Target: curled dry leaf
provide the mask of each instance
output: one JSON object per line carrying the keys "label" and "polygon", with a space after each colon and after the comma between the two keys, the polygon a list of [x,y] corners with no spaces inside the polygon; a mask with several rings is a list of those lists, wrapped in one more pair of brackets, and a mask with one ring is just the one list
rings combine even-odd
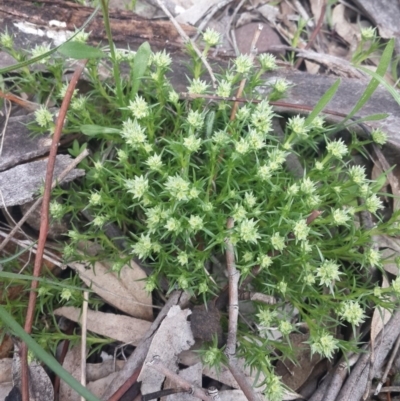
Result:
{"label": "curled dry leaf", "polygon": [[131,260],[131,267],[127,265],[122,268],[119,275],[111,270],[109,265],[105,262],[96,262],[94,266],[88,266],[84,263],[76,262],[69,263],[69,266],[76,270],[82,280],[108,303],[120,310],[134,317],[150,321],[153,319],[152,304],[151,295],[146,292],[144,288],[144,281],[146,274],[139,265]]}
{"label": "curled dry leaf", "polygon": [[142,383],[141,392],[144,394],[152,393],[160,390],[165,377],[147,365],[155,356],[159,357],[163,365],[174,372],[176,372],[178,367],[177,357],[182,351],[187,350],[194,344],[194,341],[190,325],[187,319],[191,312],[189,309],[182,310],[179,306],[173,306],[168,313],[166,317],[161,324],[157,332],[154,336],[144,363],[144,365],[138,378]]}
{"label": "curled dry leaf", "polygon": [[[151,325],[151,323],[147,321],[126,316],[90,310],[88,310],[87,317],[87,330],[125,343],[129,343],[135,346],[139,343]],[[55,310],[53,314],[65,317],[75,322],[81,322],[81,311],[79,308],[71,307],[63,307]]]}

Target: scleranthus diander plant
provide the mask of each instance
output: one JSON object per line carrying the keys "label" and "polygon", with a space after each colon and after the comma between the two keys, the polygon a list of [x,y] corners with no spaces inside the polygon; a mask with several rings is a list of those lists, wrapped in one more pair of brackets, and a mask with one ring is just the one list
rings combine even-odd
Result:
{"label": "scleranthus diander plant", "polygon": [[[74,218],[64,255],[67,260],[77,257],[78,244],[84,240],[99,242],[116,272],[134,256],[153,269],[144,285],[148,292],[160,289],[161,278],[167,278],[170,289],[182,289],[205,302],[220,293],[226,282],[218,275],[215,261],[225,254],[227,238],[234,247],[236,263],[241,275],[241,283],[251,283],[252,291],[275,297],[277,304],[267,305],[256,302],[252,318],[257,329],[251,330],[240,323],[238,332],[239,352],[249,366],[262,372],[269,400],[280,400],[284,389],[273,372],[272,349],[278,349],[283,356],[290,355],[290,334],[306,326],[310,334],[310,351],[331,359],[338,350],[354,350],[356,344],[337,339],[336,328],[346,323],[355,328],[365,321],[368,308],[375,305],[389,308],[388,294],[400,292],[397,280],[392,288],[382,289],[365,278],[370,270],[383,267],[380,253],[370,247],[372,236],[390,228],[392,222],[380,223],[379,212],[384,206],[378,195],[379,185],[367,179],[365,169],[351,163],[351,153],[370,141],[345,141],[332,135],[320,116],[309,122],[302,116],[288,118],[283,139],[275,134],[272,127],[275,114],[268,98],[260,96],[254,89],[262,83],[261,74],[277,68],[274,56],[262,54],[254,61],[247,55],[240,55],[228,69],[217,76],[218,84],[214,90],[206,81],[201,61],[189,46],[191,76],[186,101],[175,91],[167,78],[172,58],[165,52],[148,54],[144,46],[137,52],[110,52],[111,63],[125,63],[129,70],[128,78],[119,75],[118,91],[100,80],[98,74],[99,60],[89,60],[86,77],[91,81],[93,90],[85,95],[74,93],[65,132],[82,131],[95,151],[92,163],[82,163],[87,176],[68,190],[58,189],[55,194],[63,197],[64,203],[53,204],[50,210],[57,219],[70,212]],[[122,256],[115,244],[105,233],[104,227],[110,224],[118,225],[127,243],[126,256]],[[233,102],[225,98],[233,96],[244,77],[248,80],[243,96],[249,99],[232,115]],[[51,112],[42,107],[36,112],[37,130],[48,130],[53,123]],[[372,229],[364,229],[357,216],[364,210],[374,215],[377,223]],[[282,97],[290,84],[279,79],[272,87],[270,98]],[[209,365],[223,360],[215,343],[204,355]],[[206,31],[204,55],[218,43],[217,33]],[[300,177],[289,167],[288,158],[290,153],[298,158],[304,170]],[[139,92],[133,73],[145,65]],[[376,131],[371,138],[380,144],[384,144],[385,134]],[[83,209],[94,218],[85,225],[79,215]],[[225,225],[229,217],[234,218],[234,227],[228,230]],[[284,340],[277,341],[271,332],[279,330]],[[76,142],[70,153],[78,154],[81,146]],[[210,102],[209,96],[218,95],[218,101]],[[56,87],[62,90],[63,82],[57,82]]]}

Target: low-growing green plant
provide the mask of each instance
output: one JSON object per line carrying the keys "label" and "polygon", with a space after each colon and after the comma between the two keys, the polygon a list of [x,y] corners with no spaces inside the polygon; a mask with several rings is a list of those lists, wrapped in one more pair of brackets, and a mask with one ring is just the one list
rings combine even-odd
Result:
{"label": "low-growing green plant", "polygon": [[[356,349],[357,335],[351,343],[336,337],[336,328],[346,324],[356,328],[365,321],[369,307],[394,307],[388,296],[400,293],[399,277],[390,288],[380,288],[379,283],[368,279],[371,269],[382,269],[382,255],[371,246],[373,235],[391,232],[397,215],[387,222],[381,220],[379,213],[383,206],[379,193],[382,183],[369,180],[364,167],[353,164],[351,156],[373,141],[381,145],[387,141],[384,132],[375,131],[370,140],[361,143],[355,135],[345,140],[331,134],[336,128],[327,126],[321,115],[308,118],[293,116],[287,120],[283,139],[274,133],[272,119],[276,116],[268,98],[255,91],[262,82],[262,73],[276,69],[274,56],[262,54],[254,61],[247,55],[240,55],[226,71],[217,74],[218,85],[215,90],[204,80],[201,60],[189,49],[192,59],[186,101],[175,91],[168,79],[172,58],[165,52],[150,53],[147,43],[136,52],[112,49],[105,58],[94,58],[88,61],[86,77],[93,87],[89,93],[74,93],[64,133],[81,131],[85,136],[82,144],[75,142],[70,152],[76,156],[87,143],[94,151],[92,162],[80,165],[86,170],[85,178],[68,189],[57,188],[55,195],[63,198],[63,203],[54,202],[50,208],[53,218],[72,215],[72,226],[64,252],[66,260],[80,257],[77,252],[80,241],[94,241],[100,244],[116,273],[134,256],[153,268],[144,285],[148,292],[158,289],[162,278],[167,278],[170,292],[176,288],[185,290],[204,303],[219,294],[226,283],[219,274],[214,276],[218,263],[212,262],[223,257],[227,238],[234,245],[236,263],[241,275],[241,282],[251,282],[252,291],[275,297],[277,304],[269,305],[256,302],[251,318],[257,328],[251,329],[240,323],[238,333],[239,355],[244,357],[248,365],[264,374],[269,400],[281,399],[283,388],[273,372],[272,349],[280,350],[283,358],[292,354],[289,335],[305,325],[310,333],[309,343],[312,352],[331,359],[338,350]],[[110,223],[118,225],[128,245],[124,257],[103,228]],[[48,131],[53,125],[53,113],[44,107],[36,112],[36,130]],[[249,98],[232,114],[233,102],[227,98],[234,95],[243,78],[248,80],[243,96]],[[110,61],[119,67],[110,74],[117,82],[100,80],[98,66],[108,67]],[[268,95],[274,99],[283,95],[288,86],[286,81],[277,79]],[[205,354],[207,363],[214,364],[223,359],[215,342]],[[204,35],[206,56],[210,48],[218,43],[218,34],[209,30]],[[358,216],[361,212],[372,213],[376,223],[373,228],[364,228]],[[58,80],[48,94],[59,99],[66,87]],[[290,167],[289,156],[295,156],[302,165],[302,174]],[[94,219],[89,223],[82,221],[80,214],[85,209]],[[234,218],[234,228],[226,229],[228,217]],[[274,340],[273,331],[279,331],[285,340]],[[327,103],[334,94],[333,90],[322,102]]]}

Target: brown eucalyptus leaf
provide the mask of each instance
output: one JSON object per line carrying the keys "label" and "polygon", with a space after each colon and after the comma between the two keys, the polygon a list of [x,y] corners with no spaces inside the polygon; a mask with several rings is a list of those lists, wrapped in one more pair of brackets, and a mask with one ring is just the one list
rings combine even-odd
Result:
{"label": "brown eucalyptus leaf", "polygon": [[[372,319],[371,326],[371,347],[374,348],[375,339],[392,316],[392,314],[389,310],[381,308],[375,307]],[[386,277],[383,275],[381,288],[388,288],[390,285]]]}
{"label": "brown eucalyptus leaf", "polygon": [[189,309],[182,310],[179,306],[173,306],[169,311],[153,338],[141,372],[137,380],[142,382],[141,393],[146,394],[159,391],[165,378],[164,376],[148,366],[155,356],[159,357],[164,366],[173,371],[177,371],[178,365],[177,360],[179,355],[182,351],[187,350],[194,344],[194,341],[190,325],[187,319],[191,312]]}
{"label": "brown eucalyptus leaf", "polygon": [[146,274],[139,265],[131,260],[131,267],[126,265],[122,269],[119,275],[111,270],[107,262],[96,262],[94,265],[88,266],[83,263],[77,262],[70,263],[69,266],[75,269],[83,281],[108,303],[120,310],[134,317],[150,321],[153,319],[152,304],[152,299],[150,294],[145,291],[143,278],[146,279]]}
{"label": "brown eucalyptus leaf", "polygon": [[374,240],[376,244],[377,244],[379,248],[385,248],[380,250],[383,261],[384,259],[383,266],[384,270],[396,276],[399,274],[399,269],[395,262],[395,258],[400,255],[400,238],[392,237],[385,235],[378,235],[374,236]]}
{"label": "brown eucalyptus leaf", "polygon": [[[135,346],[139,343],[151,325],[151,323],[147,321],[122,315],[118,315],[111,313],[106,313],[92,310],[88,310],[87,317],[87,330],[125,343],[129,343]],[[81,323],[82,316],[80,308],[70,307],[62,307],[55,310],[53,314],[65,317],[75,322]]]}
{"label": "brown eucalyptus leaf", "polygon": [[304,334],[302,333],[293,333],[289,335],[293,350],[296,350],[296,357],[297,363],[295,364],[288,359],[282,361],[278,360],[276,367],[276,374],[282,377],[282,382],[287,386],[293,390],[299,389],[308,378],[317,364],[322,358],[317,354],[311,355],[310,345],[303,343],[309,339],[309,333]]}

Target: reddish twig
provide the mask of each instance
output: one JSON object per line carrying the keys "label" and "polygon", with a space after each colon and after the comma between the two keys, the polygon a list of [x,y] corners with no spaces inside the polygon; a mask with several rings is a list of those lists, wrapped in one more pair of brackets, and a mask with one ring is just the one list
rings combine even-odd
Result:
{"label": "reddish twig", "polygon": [[[74,73],[69,84],[68,88],[62,103],[56,123],[55,131],[53,137],[48,160],[45,182],[45,186],[41,211],[41,220],[39,237],[37,251],[34,264],[33,277],[40,277],[43,256],[49,225],[49,217],[48,215],[53,175],[58,147],[66,114],[76,85],[83,71],[87,61],[85,60],[80,63]],[[27,364],[27,345],[23,343],[21,349],[21,392],[23,401],[29,401],[28,365]],[[29,299],[24,328],[27,333],[31,333],[33,322],[36,303],[36,291],[39,282],[34,279],[31,283],[31,290],[29,294]]]}
{"label": "reddish twig", "polygon": [[[321,12],[316,26],[310,37],[310,38],[304,49],[305,50],[309,49],[312,45],[314,41],[320,30],[321,30],[325,15],[327,5],[325,0],[321,8]],[[301,63],[303,62],[303,58],[299,58],[296,62],[294,66],[294,69],[298,69]]]}
{"label": "reddish twig", "polygon": [[133,373],[123,385],[107,400],[109,401],[118,401],[129,389],[137,380],[141,371],[142,367],[142,365],[137,369],[133,372]]}

